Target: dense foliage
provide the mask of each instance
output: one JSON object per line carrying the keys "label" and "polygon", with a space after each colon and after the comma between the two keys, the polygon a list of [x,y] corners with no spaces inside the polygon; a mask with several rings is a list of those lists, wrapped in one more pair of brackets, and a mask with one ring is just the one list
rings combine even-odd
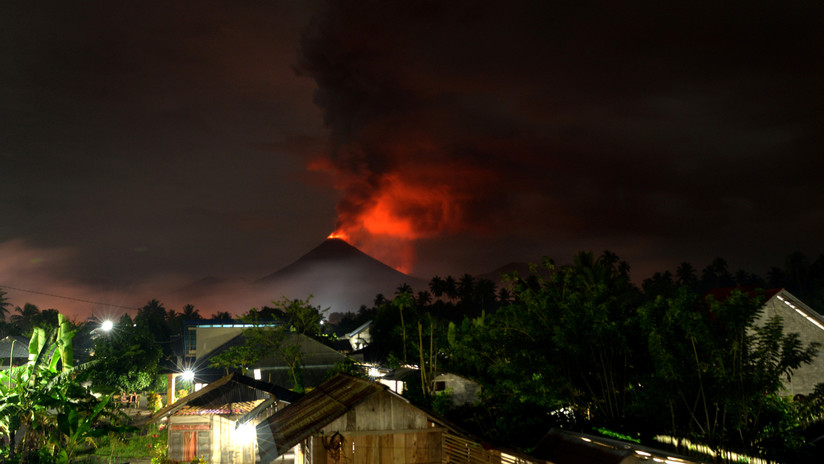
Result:
{"label": "dense foliage", "polygon": [[[781,266],[771,267],[765,278],[745,271],[730,272],[724,259],[716,259],[701,271],[684,262],[675,270],[656,273],[637,287],[630,279],[629,265],[608,251],[599,256],[581,252],[570,265],[558,266],[548,258],[528,271],[507,275],[502,285],[469,275],[434,277],[425,290],[402,284],[392,296],[377,295],[372,305],[354,313],[330,315],[341,334],[372,320],[373,342],[365,354],[370,361],[419,367],[417,376],[407,380],[407,397],[444,414],[492,442],[529,451],[552,426],[649,442],[653,435],[666,435],[721,449],[797,463],[804,455],[804,430],[824,419],[824,383],[805,398],[789,398],[782,386],[794,371],[817,356],[819,346],[802,344],[797,334],[785,332],[780,319],[760,320],[763,298],[757,289],[784,287],[814,308],[824,309],[824,256],[812,261],[796,252]],[[67,462],[104,434],[114,438],[123,431],[109,399],[111,392],[149,389],[160,365],[173,357],[171,348],[185,320],[202,318],[191,304],[176,312],[151,299],[134,317],[124,316],[110,334],[75,326],[53,309],[42,310],[31,304],[13,307],[0,289],[0,334],[30,337],[28,362],[0,373],[0,459],[4,462]],[[324,338],[323,311],[306,300],[281,300],[266,308],[249,310],[242,318],[260,324],[244,333],[247,342],[213,358],[213,367],[244,370],[265,355],[276,354],[289,368],[295,390],[302,390],[302,354],[295,335]],[[478,404],[456,407],[432,387],[435,374],[445,370],[470,378],[483,386]],[[78,330],[93,339],[90,361],[76,366],[73,341]],[[736,286],[749,288],[718,299],[708,296],[707,289]],[[336,371],[359,373],[354,362],[338,365]],[[217,313],[214,318],[229,319],[229,313]]]}
{"label": "dense foliage", "polygon": [[162,350],[155,342],[149,327],[142,319],[137,324],[127,315],[123,315],[118,323],[109,333],[97,334],[91,359],[98,363],[97,367],[89,372],[89,379],[96,391],[109,393],[138,392],[149,389],[158,379],[158,370],[162,357]]}
{"label": "dense foliage", "polygon": [[402,285],[391,300],[379,295],[374,306],[340,319],[351,327],[367,319],[374,320],[373,352],[379,358],[422,367],[420,377],[406,395],[426,406],[443,409],[441,398],[432,394],[432,366],[464,375],[482,385],[482,395],[476,407],[447,408],[447,414],[493,442],[529,449],[554,425],[588,432],[605,431],[648,442],[653,435],[667,435],[705,444],[710,448],[778,458],[799,458],[805,426],[822,418],[821,398],[814,394],[805,401],[788,398],[781,384],[800,366],[811,361],[820,347],[802,345],[797,334],[785,333],[779,318],[756,324],[764,300],[756,291],[734,292],[727,298],[717,300],[704,293],[717,285],[766,284],[751,274],[727,272],[724,260],[715,260],[700,276],[690,265],[682,264],[676,274],[658,273],[638,288],[630,282],[629,265],[608,251],[596,258],[592,253],[579,253],[570,265],[558,266],[548,259],[526,273],[509,275],[502,290],[469,276],[460,279],[435,277],[430,283],[430,294]]}
{"label": "dense foliage", "polygon": [[311,296],[305,300],[292,300],[285,298],[273,302],[273,306],[261,309],[253,308],[240,318],[253,326],[243,331],[244,340],[242,344],[231,347],[211,359],[211,367],[226,369],[227,374],[230,370],[237,369],[244,373],[250,367],[266,356],[276,355],[289,369],[293,390],[302,393],[304,389],[302,370],[304,354],[301,348],[300,336],[319,337],[323,331],[322,324],[324,309],[311,305]]}
{"label": "dense foliage", "polygon": [[74,360],[73,339],[77,329],[60,314],[56,327],[34,327],[28,346],[29,357],[27,363],[0,372],[0,445],[3,462],[45,462],[70,463],[78,451],[88,447],[90,441],[111,431],[120,432],[122,428],[117,426],[117,415],[108,407],[112,396],[96,396],[84,385],[85,373],[94,367],[93,362],[75,366]]}

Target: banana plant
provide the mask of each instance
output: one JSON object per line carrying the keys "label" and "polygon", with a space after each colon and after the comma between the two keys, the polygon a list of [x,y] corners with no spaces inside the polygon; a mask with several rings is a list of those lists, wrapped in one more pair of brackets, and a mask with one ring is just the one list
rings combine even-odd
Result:
{"label": "banana plant", "polygon": [[[9,443],[9,457],[13,459],[18,452],[22,463],[30,454],[47,449],[58,462],[69,462],[82,445],[97,436],[109,431],[95,427],[107,413],[106,408],[110,399],[109,395],[98,399],[82,385],[83,373],[94,366],[94,362],[75,365],[73,354],[73,338],[76,332],[71,323],[59,314],[57,327],[34,329],[28,347],[29,356],[26,364],[0,372],[0,441]],[[15,435],[20,430],[25,430],[21,441],[14,450]]]}
{"label": "banana plant", "polygon": [[106,394],[89,414],[84,414],[74,405],[68,404],[64,412],[57,414],[57,427],[61,435],[59,442],[60,446],[56,456],[59,464],[67,464],[72,458],[79,447],[88,442],[93,438],[107,434],[108,431],[101,428],[95,428],[95,424],[112,397]]}

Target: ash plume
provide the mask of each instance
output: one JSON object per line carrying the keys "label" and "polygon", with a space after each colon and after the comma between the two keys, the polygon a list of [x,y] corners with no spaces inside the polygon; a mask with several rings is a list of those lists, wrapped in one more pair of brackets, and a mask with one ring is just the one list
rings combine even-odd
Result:
{"label": "ash plume", "polygon": [[[756,225],[739,220],[746,209],[764,211],[788,205],[756,186],[770,174],[756,167],[779,155],[810,169],[822,167],[813,154],[820,138],[815,130],[823,121],[812,110],[822,99],[815,76],[821,74],[821,51],[814,48],[818,7],[812,5],[774,12],[765,5],[707,2],[637,2],[631,5],[592,1],[576,2],[519,1],[509,2],[329,1],[302,35],[297,71],[316,80],[315,103],[322,108],[330,136],[327,157],[313,162],[312,167],[330,173],[343,196],[338,205],[337,231],[371,254],[374,240],[398,240],[406,244],[433,237],[498,235],[510,229],[532,239],[609,244],[655,237],[677,242],[690,229],[722,230],[727,226],[739,234]],[[731,245],[729,231],[713,238],[715,246]],[[790,190],[801,184],[778,179]],[[804,193],[821,198],[821,191],[806,189]],[[802,216],[803,206],[791,205]]]}

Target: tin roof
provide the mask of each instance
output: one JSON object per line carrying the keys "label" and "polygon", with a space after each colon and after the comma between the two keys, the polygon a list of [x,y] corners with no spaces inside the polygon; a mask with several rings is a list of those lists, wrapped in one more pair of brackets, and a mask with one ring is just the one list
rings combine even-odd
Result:
{"label": "tin roof", "polygon": [[671,452],[607,438],[568,431],[553,428],[542,440],[531,453],[532,456],[557,464],[626,464],[651,461],[658,462],[677,462],[683,464],[699,464],[699,460],[675,454]]}
{"label": "tin roof", "polygon": [[259,427],[269,426],[280,454],[323,427],[375,394],[387,388],[377,383],[341,374],[323,383],[299,400],[266,420]]}
{"label": "tin roof", "polygon": [[[149,418],[145,422],[137,425],[144,425],[159,420],[164,417],[173,414],[182,409],[188,407],[194,408],[219,410],[226,405],[258,400],[256,391],[264,392],[274,396],[278,400],[289,404],[301,396],[281,387],[247,377],[239,374],[233,373],[209,384],[200,390],[184,397],[162,409]],[[254,405],[249,410],[239,413],[244,414],[254,409]]]}
{"label": "tin roof", "polygon": [[[374,395],[384,391],[393,394],[384,385],[343,374],[339,374],[320,385],[299,400],[258,424],[259,445],[263,453],[265,447],[270,452],[276,449],[277,455],[281,455],[302,440],[308,437]],[[272,439],[274,443],[259,443],[262,436]]]}
{"label": "tin roof", "polygon": [[220,405],[206,406],[185,406],[176,411],[173,415],[200,415],[204,414],[219,415],[239,415],[249,413],[266,400],[260,399],[258,400],[250,401],[234,402]]}
{"label": "tin roof", "polygon": [[28,347],[29,341],[27,338],[20,336],[9,336],[0,340],[0,359],[8,359],[9,355],[13,358],[17,359],[21,358],[24,359],[28,359]]}

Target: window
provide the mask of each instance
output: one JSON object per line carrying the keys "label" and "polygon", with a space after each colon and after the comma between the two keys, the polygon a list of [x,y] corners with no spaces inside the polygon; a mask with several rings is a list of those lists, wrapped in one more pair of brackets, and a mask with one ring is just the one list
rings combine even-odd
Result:
{"label": "window", "polygon": [[192,357],[196,356],[196,344],[197,340],[196,336],[197,332],[195,327],[188,327],[184,332],[184,356],[188,357]]}

